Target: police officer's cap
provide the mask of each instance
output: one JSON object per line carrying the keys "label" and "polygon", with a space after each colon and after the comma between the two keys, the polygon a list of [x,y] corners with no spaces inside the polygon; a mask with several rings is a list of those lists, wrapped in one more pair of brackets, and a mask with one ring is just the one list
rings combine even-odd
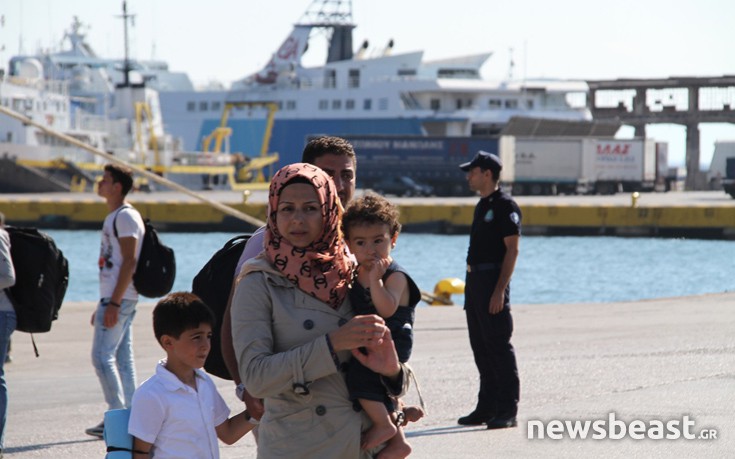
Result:
{"label": "police officer's cap", "polygon": [[470,162],[463,163],[458,167],[465,172],[469,172],[473,167],[479,167],[484,170],[492,170],[499,173],[502,168],[502,161],[497,155],[480,150]]}

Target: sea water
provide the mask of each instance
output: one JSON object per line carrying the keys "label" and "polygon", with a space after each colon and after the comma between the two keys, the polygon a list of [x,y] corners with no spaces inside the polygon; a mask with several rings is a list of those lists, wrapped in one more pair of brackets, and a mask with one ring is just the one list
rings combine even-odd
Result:
{"label": "sea water", "polygon": [[[735,241],[604,237],[533,237],[522,237],[519,257],[511,284],[511,302],[518,304],[533,304],[630,301],[643,299],[735,291]],[[468,235],[401,234],[393,254],[395,259],[406,268],[421,289],[431,292],[438,281],[447,278],[464,279]],[[75,231],[47,230],[70,262],[70,281],[65,301],[95,301],[99,299],[98,266],[100,231]],[[236,234],[213,232],[209,233],[161,233],[162,241],[174,249],[177,261],[177,275],[173,290],[191,290],[192,279],[213,254]],[[453,295],[454,302],[462,305],[463,295]]]}

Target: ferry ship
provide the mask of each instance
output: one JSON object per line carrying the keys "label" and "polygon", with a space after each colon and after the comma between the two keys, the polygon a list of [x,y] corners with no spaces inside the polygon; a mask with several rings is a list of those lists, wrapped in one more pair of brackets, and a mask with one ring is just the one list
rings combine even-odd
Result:
{"label": "ferry ship", "polygon": [[[158,91],[166,131],[181,141],[184,150],[200,149],[206,138],[218,128],[231,128],[230,149],[254,156],[261,149],[268,124],[269,103],[277,107],[272,128],[270,149],[279,153],[279,166],[300,160],[302,148],[309,137],[324,134],[350,136],[380,135],[384,136],[495,137],[512,117],[520,116],[574,121],[592,119],[585,102],[587,87],[585,81],[555,80],[530,80],[487,81],[480,76],[480,69],[491,56],[490,52],[424,62],[423,51],[396,53],[392,43],[376,56],[369,53],[367,42],[356,48],[352,40],[354,25],[350,1],[314,0],[262,70],[232,83],[228,89],[195,90],[187,75],[170,71],[162,61],[130,61],[132,78]],[[122,60],[100,58],[84,40],[79,21],[75,21],[67,36],[72,45],[66,52],[50,55],[15,56],[10,62],[10,75],[18,75],[23,70],[40,64],[44,78],[67,80],[76,105],[100,112],[117,84],[123,80]],[[303,61],[310,43],[317,36],[328,36],[326,63],[308,68]]]}

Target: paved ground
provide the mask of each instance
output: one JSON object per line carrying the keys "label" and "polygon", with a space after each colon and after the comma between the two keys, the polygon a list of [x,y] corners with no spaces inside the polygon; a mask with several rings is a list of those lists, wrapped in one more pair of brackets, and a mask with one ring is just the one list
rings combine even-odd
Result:
{"label": "paved ground", "polygon": [[[477,383],[462,312],[459,307],[424,307],[417,313],[416,342],[413,359],[430,415],[407,430],[417,458],[541,457],[576,458],[599,457],[695,457],[699,458],[732,457],[735,446],[735,293],[729,293],[626,303],[514,306],[515,340],[522,382],[519,428],[496,431],[456,426],[456,417],[467,413],[473,406]],[[52,332],[35,336],[42,356],[34,358],[29,335],[16,333],[13,339],[13,362],[6,367],[10,398],[5,455],[14,458],[101,458],[104,454],[104,444],[85,435],[83,429],[99,422],[105,406],[89,358],[92,329],[89,325],[92,304],[66,303]],[[633,440],[528,439],[528,420],[608,420],[610,412],[622,421],[681,420],[686,414],[696,423],[691,430],[697,436],[702,429],[717,429],[717,440]],[[141,305],[135,325],[135,347],[140,379],[149,377],[161,352],[151,335],[150,314],[152,304]],[[223,459],[255,457],[255,445],[250,435],[234,446],[221,448]],[[230,383],[219,380],[219,385],[232,409],[239,409]],[[417,399],[413,391],[408,399]]]}

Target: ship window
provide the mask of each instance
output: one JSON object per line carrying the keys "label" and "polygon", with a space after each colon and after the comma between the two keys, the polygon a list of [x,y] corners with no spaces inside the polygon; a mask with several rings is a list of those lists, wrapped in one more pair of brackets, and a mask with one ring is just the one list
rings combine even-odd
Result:
{"label": "ship window", "polygon": [[372,100],[370,99],[364,99],[363,105],[363,109],[366,110],[371,110],[372,106]]}
{"label": "ship window", "polygon": [[277,109],[278,111],[283,110],[283,101],[279,101],[276,103]]}
{"label": "ship window", "polygon": [[534,101],[530,99],[528,100],[526,100],[526,105],[528,109],[533,109],[534,107]]}
{"label": "ship window", "polygon": [[416,69],[399,69],[398,72],[398,76],[415,76],[417,72],[416,73]]}
{"label": "ship window", "polygon": [[431,99],[430,102],[430,109],[433,110],[440,110],[441,106],[440,101],[440,99]]}
{"label": "ship window", "polygon": [[345,108],[348,110],[353,110],[355,107],[355,100],[351,99],[347,99],[345,102]]}
{"label": "ship window", "polygon": [[336,86],[336,71],[333,69],[326,69],[325,71],[324,88],[335,88]]}
{"label": "ship window", "polygon": [[328,101],[326,100],[320,100],[319,103],[319,110],[326,110],[328,107]]}
{"label": "ship window", "polygon": [[488,104],[490,108],[501,108],[502,106],[502,101],[499,99],[490,99]]}
{"label": "ship window", "polygon": [[199,103],[199,110],[202,111],[207,111],[208,109],[208,103],[205,101],[203,101]]}
{"label": "ship window", "polygon": [[388,99],[386,98],[380,98],[379,100],[379,104],[378,106],[379,110],[387,110],[388,108]]}
{"label": "ship window", "polygon": [[507,99],[509,100],[505,100],[505,108],[518,108],[518,100],[514,99]]}
{"label": "ship window", "polygon": [[477,78],[478,74],[476,70],[471,69],[441,68],[438,71],[438,78]]}
{"label": "ship window", "polygon": [[189,112],[195,111],[195,103],[193,102],[188,102],[187,105],[187,111],[191,111]]}
{"label": "ship window", "polygon": [[337,110],[341,109],[341,100],[333,100],[332,103],[332,108],[333,110]]}
{"label": "ship window", "polygon": [[296,108],[296,101],[292,100],[290,100],[286,102],[286,109],[289,110],[295,110]]}
{"label": "ship window", "polygon": [[350,69],[349,71],[348,82],[348,87],[351,88],[358,88],[360,85],[360,73],[359,69]]}
{"label": "ship window", "polygon": [[217,111],[221,110],[221,102],[217,101],[213,102],[212,101],[211,108],[213,111]]}

